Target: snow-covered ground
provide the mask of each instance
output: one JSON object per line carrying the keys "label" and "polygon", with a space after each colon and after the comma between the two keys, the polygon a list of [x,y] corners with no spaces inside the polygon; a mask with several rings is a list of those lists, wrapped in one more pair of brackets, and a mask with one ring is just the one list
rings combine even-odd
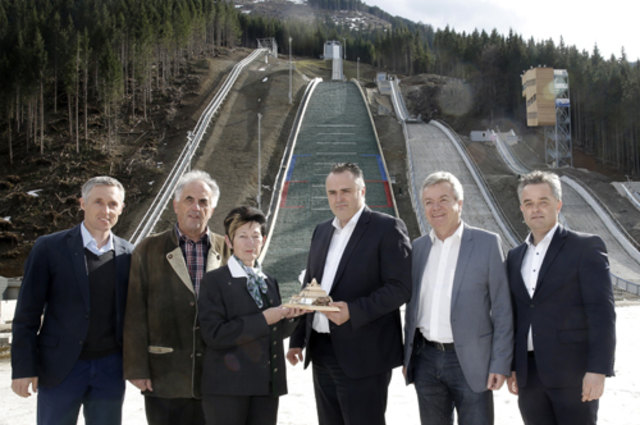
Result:
{"label": "snow-covered ground", "polygon": [[[640,423],[640,335],[636,326],[640,325],[640,305],[617,306],[617,327],[618,343],[616,353],[616,376],[606,380],[605,394],[601,400],[599,414],[599,425],[636,425]],[[313,425],[317,423],[310,369],[304,370],[300,365],[296,367],[288,367],[289,394],[281,398],[278,423],[284,425]],[[35,424],[36,397],[23,399],[13,394],[10,388],[10,363],[6,359],[0,362],[0,425],[28,425]],[[389,390],[389,399],[386,418],[389,425],[400,424],[404,425],[419,424],[419,416],[415,392],[413,386],[405,387],[399,367],[395,370]],[[522,424],[517,407],[517,399],[503,387],[495,396],[495,425],[513,425]],[[124,407],[123,424],[128,425],[142,425],[146,424],[142,397],[132,385],[128,384]],[[85,424],[82,418],[78,424]]]}

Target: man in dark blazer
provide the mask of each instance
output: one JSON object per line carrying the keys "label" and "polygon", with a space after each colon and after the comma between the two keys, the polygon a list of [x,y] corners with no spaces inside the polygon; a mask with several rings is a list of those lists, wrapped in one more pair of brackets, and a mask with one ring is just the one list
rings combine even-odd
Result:
{"label": "man in dark blazer", "polygon": [[531,232],[523,244],[511,250],[508,255],[508,274],[515,315],[515,343],[513,372],[508,381],[509,391],[519,395],[519,406],[525,425],[569,424],[582,425],[597,424],[598,399],[603,395],[605,377],[613,375],[615,343],[615,310],[606,249],[603,241],[598,236],[573,232],[558,224],[558,216],[562,205],[561,186],[558,176],[548,172],[535,171],[522,177],[518,189],[520,207],[525,221]]}
{"label": "man in dark blazer", "polygon": [[122,333],[132,246],[126,241],[115,236],[111,231],[124,207],[124,189],[118,180],[106,176],[92,178],[83,185],[80,206],[84,213],[84,219],[82,223],[70,229],[38,238],[27,260],[13,321],[12,362],[12,390],[22,397],[30,397],[29,385],[34,393],[38,393],[37,424],[75,424],[82,405],[86,424],[120,424],[125,385],[122,374]]}
{"label": "man in dark blazer", "polygon": [[452,423],[454,407],[461,425],[492,425],[494,420],[493,396],[492,391],[500,389],[511,370],[513,343],[513,321],[509,289],[500,239],[497,234],[467,225],[461,218],[464,195],[462,185],[453,174],[441,171],[430,174],[423,183],[421,197],[426,217],[432,228],[431,232],[413,241],[412,255],[413,281],[412,297],[406,308],[404,363],[407,383],[414,383],[417,394],[422,424],[445,425]]}
{"label": "man in dark blazer", "polygon": [[405,224],[401,220],[369,210],[365,204],[365,185],[361,169],[355,163],[335,164],[326,180],[326,191],[330,208],[336,218],[319,224],[313,234],[304,281],[307,285],[314,277],[335,301],[331,305],[339,307],[339,312],[309,314],[305,317],[292,335],[287,359],[293,364],[303,360],[302,349],[306,346],[305,368],[312,360],[314,388],[320,425],[361,424],[384,425],[388,386],[393,368],[402,364],[403,349],[399,307],[410,299],[411,283],[410,245]]}

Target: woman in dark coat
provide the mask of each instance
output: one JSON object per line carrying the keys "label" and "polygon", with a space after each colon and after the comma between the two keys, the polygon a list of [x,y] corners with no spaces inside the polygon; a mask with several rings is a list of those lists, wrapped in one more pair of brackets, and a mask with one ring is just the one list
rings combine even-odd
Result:
{"label": "woman in dark coat", "polygon": [[240,207],[232,210],[224,220],[226,242],[233,253],[226,266],[207,273],[202,281],[198,303],[201,331],[206,346],[202,384],[203,408],[207,425],[276,425],[279,396],[287,393],[283,344],[283,339],[289,336],[296,324],[295,316],[303,314],[302,310],[282,308],[277,280],[263,273],[257,260],[265,240],[265,217],[261,211],[250,207]]}

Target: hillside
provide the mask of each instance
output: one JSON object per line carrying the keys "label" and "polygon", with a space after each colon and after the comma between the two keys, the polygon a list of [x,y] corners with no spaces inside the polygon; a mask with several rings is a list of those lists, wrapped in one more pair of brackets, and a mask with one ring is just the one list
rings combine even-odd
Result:
{"label": "hillside", "polygon": [[[222,50],[216,58],[200,58],[191,62],[183,75],[175,80],[163,96],[158,96],[150,107],[151,113],[148,121],[121,122],[117,142],[109,144],[102,142],[84,146],[79,154],[74,154],[63,131],[55,132],[59,122],[54,122],[46,132],[52,135],[46,153],[41,155],[32,148],[15,149],[13,166],[3,167],[0,176],[0,276],[18,276],[22,274],[22,264],[34,241],[40,235],[67,228],[79,222],[82,216],[78,203],[80,185],[90,177],[101,174],[109,174],[119,179],[126,188],[125,210],[115,230],[119,235],[128,236],[136,226],[135,219],[141,216],[146,205],[152,200],[185,142],[186,133],[194,127],[197,119],[226,74],[236,62],[247,55],[247,49]],[[105,130],[100,124],[99,111],[91,117],[92,127],[91,138],[94,142],[106,139]],[[7,154],[0,149],[0,155]]]}

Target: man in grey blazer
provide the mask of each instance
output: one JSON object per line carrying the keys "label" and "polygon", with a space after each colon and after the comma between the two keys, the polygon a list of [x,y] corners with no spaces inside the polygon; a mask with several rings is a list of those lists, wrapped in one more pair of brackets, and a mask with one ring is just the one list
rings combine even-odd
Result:
{"label": "man in grey blazer", "polygon": [[427,219],[432,228],[431,232],[413,241],[412,257],[412,297],[406,309],[404,370],[407,384],[414,382],[418,398],[422,424],[439,425],[451,425],[455,406],[459,425],[482,425],[493,424],[493,399],[491,391],[499,389],[510,374],[513,344],[513,326],[509,290],[499,236],[493,233],[466,225],[461,219],[463,199],[463,189],[458,179],[449,172],[436,172],[426,177],[422,189],[422,201]]}

